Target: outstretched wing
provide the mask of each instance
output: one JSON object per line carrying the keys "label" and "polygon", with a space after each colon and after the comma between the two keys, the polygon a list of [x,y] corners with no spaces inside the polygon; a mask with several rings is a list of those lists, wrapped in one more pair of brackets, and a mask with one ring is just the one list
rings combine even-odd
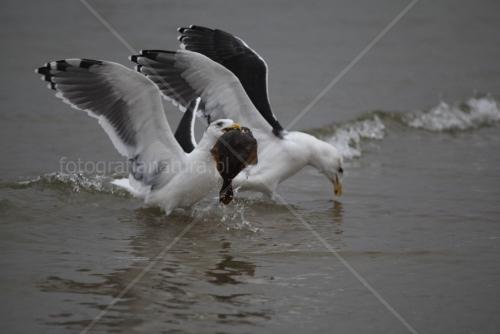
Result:
{"label": "outstretched wing", "polygon": [[140,55],[133,55],[130,59],[139,65],[135,68],[151,79],[168,99],[185,106],[184,101],[191,101],[199,96],[204,104],[204,113],[212,120],[220,118],[230,118],[258,131],[270,134],[272,129],[262,116],[256,109],[248,97],[236,76],[229,70],[199,53],[183,50],[176,51],[142,50]]}
{"label": "outstretched wing", "polygon": [[227,32],[217,29],[212,29],[200,26],[190,25],[192,26],[179,28],[178,30],[180,34],[179,39],[182,48],[202,54],[232,71],[240,81],[249,97],[257,109],[265,119],[272,126],[274,135],[280,136],[283,129],[271,109],[268,96],[267,81],[267,74],[268,70],[265,61],[241,39]]}
{"label": "outstretched wing", "polygon": [[43,75],[43,79],[49,82],[48,87],[56,91],[56,96],[77,109],[85,111],[91,116],[97,118],[117,150],[131,161],[131,175],[137,181],[147,186],[159,186],[167,182],[179,170],[175,168],[166,168],[166,166],[175,166],[184,162],[185,154],[177,143],[167,122],[163,109],[159,90],[150,80],[136,72],[117,63],[87,59],[66,59],[48,63],[44,66],[37,69],[38,73]]}

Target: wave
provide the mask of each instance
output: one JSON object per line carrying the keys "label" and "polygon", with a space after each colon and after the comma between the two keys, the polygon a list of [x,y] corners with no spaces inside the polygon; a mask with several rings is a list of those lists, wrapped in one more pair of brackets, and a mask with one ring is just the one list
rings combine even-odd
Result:
{"label": "wave", "polygon": [[500,111],[496,101],[490,97],[484,97],[480,98],[472,98],[464,103],[456,104],[451,105],[445,102],[441,102],[436,106],[427,111],[419,111],[405,115],[404,114],[402,119],[405,124],[413,128],[423,129],[433,131],[467,130],[495,123],[500,121]]}
{"label": "wave", "polygon": [[346,124],[338,128],[334,132],[326,141],[334,145],[345,159],[350,159],[361,156],[362,153],[361,146],[362,141],[368,139],[374,139],[379,140],[384,138],[386,126],[377,115],[371,115],[371,117]]}
{"label": "wave", "polygon": [[104,193],[115,194],[125,196],[131,196],[128,191],[127,191],[110,183],[115,179],[113,177],[102,175],[86,175],[82,173],[69,173],[53,172],[55,173],[50,173],[30,179],[3,185],[4,187],[17,188],[47,187],[64,191],[68,190],[72,192],[79,192],[83,191],[93,193]]}
{"label": "wave", "polygon": [[[394,124],[414,129],[420,129],[433,132],[458,131],[468,130],[491,125],[500,122],[500,112],[496,100],[488,96],[471,98],[463,103],[449,104],[445,102],[441,102],[436,106],[427,110],[423,110],[406,113],[402,112],[374,111],[362,115],[355,120],[342,124],[328,126],[307,131],[336,146],[344,158],[350,159],[361,157],[363,142],[369,140],[382,140],[390,129],[394,129]],[[115,194],[120,196],[131,197],[129,192],[112,184],[114,177],[102,175],[86,175],[82,173],[62,173],[58,172],[46,174],[24,181],[12,183],[2,183],[0,187],[14,188],[47,187],[64,191],[78,192],[82,191],[89,192]]]}
{"label": "wave", "polygon": [[307,131],[336,146],[342,156],[346,159],[359,158],[362,154],[362,143],[366,140],[382,140],[392,124],[397,124],[414,129],[420,129],[433,132],[462,131],[493,125],[500,121],[500,110],[495,99],[486,95],[485,97],[473,97],[462,103],[449,104],[443,101],[428,110],[419,110],[411,112],[372,111],[361,116],[355,120],[342,124],[324,127]]}

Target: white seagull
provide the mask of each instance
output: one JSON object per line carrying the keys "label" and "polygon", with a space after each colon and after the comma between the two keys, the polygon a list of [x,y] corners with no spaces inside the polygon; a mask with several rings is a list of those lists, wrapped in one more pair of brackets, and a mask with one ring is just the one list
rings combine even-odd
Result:
{"label": "white seagull", "polygon": [[48,63],[44,66],[37,69],[37,73],[42,74],[42,79],[49,82],[48,87],[56,91],[56,96],[77,109],[85,111],[91,116],[97,118],[117,150],[130,161],[130,177],[117,183],[127,188],[136,195],[144,198],[146,203],[162,207],[168,216],[176,207],[189,207],[200,200],[213,189],[221,186],[222,180],[216,168],[216,164],[210,150],[226,129],[239,128],[238,124],[229,119],[220,119],[210,124],[196,148],[189,154],[185,153],[175,139],[166,118],[161,101],[161,95],[156,85],[144,76],[118,63],[88,59],[66,59]]}
{"label": "white seagull", "polygon": [[[279,183],[292,176],[306,166],[312,166],[321,172],[332,182],[335,195],[341,195],[342,191],[341,179],[343,174],[342,157],[334,146],[306,133],[295,131],[285,132],[271,111],[267,95],[267,67],[263,59],[247,46],[241,39],[222,31],[192,25],[189,28],[180,28],[182,47],[187,50],[172,51],[144,50],[138,55],[131,56],[131,60],[137,64],[136,69],[155,82],[165,97],[176,102],[180,105],[186,107],[185,102],[201,97],[199,108],[208,120],[224,117],[233,119],[250,127],[258,143],[259,164],[248,167],[233,180],[235,188],[262,192],[273,199]],[[184,132],[184,143],[186,138],[192,138],[192,123],[188,119],[180,123],[182,127],[177,130],[177,139],[183,139],[178,135]],[[194,117],[192,108],[187,108],[186,118]],[[195,147],[195,143],[182,146],[188,151]]]}

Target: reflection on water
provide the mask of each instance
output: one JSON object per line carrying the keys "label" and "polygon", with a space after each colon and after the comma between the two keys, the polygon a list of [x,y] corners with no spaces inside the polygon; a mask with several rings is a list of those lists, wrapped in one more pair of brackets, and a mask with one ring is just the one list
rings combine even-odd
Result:
{"label": "reflection on water", "polygon": [[[256,265],[250,262],[239,260],[235,260],[232,255],[224,254],[222,259],[214,266],[216,267],[207,271],[206,274],[209,279],[211,283],[219,285],[228,284],[238,284],[243,283],[236,278],[243,275],[254,276]],[[222,249],[225,250],[229,249],[231,244],[230,242],[222,242]]]}
{"label": "reflection on water", "polygon": [[48,276],[44,281],[40,282],[39,287],[41,291],[46,292],[76,293],[81,294],[110,295],[117,291],[120,287],[116,284],[110,279],[106,279],[103,281],[95,283],[82,282],[70,279],[66,279],[56,276]]}
{"label": "reflection on water", "polygon": [[332,214],[333,212],[334,233],[340,235],[343,233],[342,224],[343,226],[343,219],[344,211],[343,204],[339,201],[335,200],[333,201],[333,205]]}
{"label": "reflection on water", "polygon": [[[245,277],[253,277],[256,272],[256,264],[242,259],[231,249],[232,243],[219,233],[228,233],[225,228],[215,228],[216,224],[199,221],[166,255],[129,290],[125,296],[109,310],[93,329],[97,332],[108,332],[121,329],[125,330],[146,325],[161,328],[167,324],[171,328],[185,329],[187,320],[194,325],[212,318],[219,325],[229,325],[240,324],[249,325],[270,319],[270,312],[259,303],[255,304],[256,294],[246,292],[245,288],[227,289],[223,286],[246,285]],[[135,279],[148,264],[158,256],[163,250],[186,226],[193,218],[180,215],[166,218],[161,211],[153,208],[142,208],[134,211],[128,219],[132,219],[134,224],[140,226],[140,233],[128,240],[127,244],[116,250],[119,259],[129,258],[130,265],[125,268],[119,268],[106,275],[93,273],[85,268],[80,268],[73,272],[66,272],[60,276],[52,275],[39,282],[38,287],[41,292],[67,296],[62,302],[64,311],[50,314],[44,324],[74,330],[82,330],[101,311]],[[87,310],[82,313],[80,306]],[[122,223],[126,222],[127,218],[123,218]],[[161,315],[154,318],[154,314]],[[86,315],[82,320],[82,314]]]}
{"label": "reflection on water", "polygon": [[[49,320],[43,323],[50,325],[60,326],[67,329],[81,330],[90,324],[93,319],[93,316],[97,316],[99,312],[105,309],[111,301],[113,297],[118,295],[126,286],[129,282],[128,280],[131,276],[136,275],[139,271],[135,269],[122,270],[118,270],[108,275],[102,275],[94,274],[89,277],[83,276],[79,279],[69,279],[56,276],[50,276],[39,283],[39,288],[42,292],[55,294],[57,296],[65,296],[62,302],[62,308],[66,311],[54,314],[49,314]],[[127,294],[126,298],[119,301],[114,305],[112,310],[104,317],[100,325],[113,328],[140,324],[143,320],[129,318],[126,311],[131,303],[136,297],[133,289]],[[94,310],[94,312],[82,312],[82,308],[89,310]],[[84,280],[99,280],[100,281],[89,283]],[[88,314],[90,317],[81,318],[82,314]]]}

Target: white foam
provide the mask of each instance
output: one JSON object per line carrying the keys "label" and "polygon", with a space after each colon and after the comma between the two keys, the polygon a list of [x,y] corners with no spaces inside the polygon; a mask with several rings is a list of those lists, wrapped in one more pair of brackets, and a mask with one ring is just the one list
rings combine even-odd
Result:
{"label": "white foam", "polygon": [[365,139],[375,139],[379,140],[385,137],[385,126],[378,116],[374,115],[370,118],[349,123],[348,123],[336,129],[335,130],[333,135],[326,139],[326,141],[334,145],[340,152],[344,159],[350,159],[361,156],[362,152],[361,147],[361,141]]}
{"label": "white foam", "polygon": [[432,131],[461,130],[470,129],[500,121],[500,111],[495,100],[489,97],[482,97],[480,98],[472,98],[463,104],[455,104],[451,105],[445,102],[441,102],[435,107],[427,111],[418,111],[404,116],[402,121],[410,127],[424,129]]}
{"label": "white foam", "polygon": [[93,175],[91,176],[80,173],[62,173],[59,172],[55,173],[50,173],[27,180],[18,182],[19,185],[24,186],[28,186],[40,184],[53,185],[61,185],[68,186],[74,192],[86,191],[91,192],[109,193],[121,195],[128,195],[129,192],[122,189],[111,184],[112,178],[104,175]]}

